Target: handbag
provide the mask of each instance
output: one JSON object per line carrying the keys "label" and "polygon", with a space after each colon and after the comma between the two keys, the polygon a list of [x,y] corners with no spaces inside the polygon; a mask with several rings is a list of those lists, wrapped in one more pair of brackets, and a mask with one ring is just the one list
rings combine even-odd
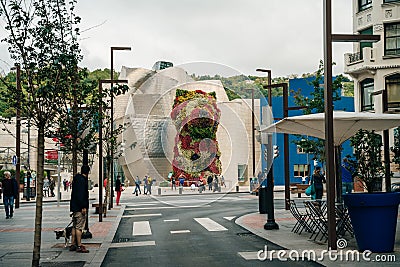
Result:
{"label": "handbag", "polygon": [[307,196],[310,196],[315,194],[315,187],[313,182],[309,187],[306,188],[305,193]]}

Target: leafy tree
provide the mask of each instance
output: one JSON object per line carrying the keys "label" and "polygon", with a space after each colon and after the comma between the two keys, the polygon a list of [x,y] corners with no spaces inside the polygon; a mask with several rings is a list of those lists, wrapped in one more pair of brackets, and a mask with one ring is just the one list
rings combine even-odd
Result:
{"label": "leafy tree", "polygon": [[2,40],[7,43],[11,59],[20,64],[22,71],[22,91],[18,91],[12,86],[7,87],[10,99],[20,99],[21,105],[15,102],[14,106],[21,108],[23,114],[27,114],[38,130],[37,169],[37,191],[35,224],[32,266],[39,266],[41,242],[44,165],[44,139],[46,135],[50,135],[58,119],[57,115],[68,112],[63,105],[66,93],[77,84],[76,78],[78,70],[77,66],[82,58],[77,40],[80,18],[74,14],[76,0],[28,0],[24,1],[16,0],[0,0],[0,15],[5,22],[5,30],[9,35]]}
{"label": "leafy tree", "polygon": [[399,164],[398,165],[397,169],[400,170],[400,127],[399,127],[394,130],[394,143],[392,148],[391,146],[391,151],[394,153],[393,162],[397,164]]}
{"label": "leafy tree", "polygon": [[[323,84],[324,63],[321,60],[318,69],[315,73],[315,79],[310,82],[314,89],[310,97],[305,96],[301,94],[301,89],[291,91],[294,95],[294,101],[297,106],[305,107],[303,110],[303,114],[320,113],[324,112],[324,87],[320,85]],[[325,162],[325,148],[324,150],[325,141],[322,139],[312,137],[304,136],[299,136],[298,140],[292,141],[297,145],[301,147],[306,153],[314,154],[314,159],[317,159],[321,162]],[[339,74],[333,82],[332,92],[333,94],[333,102],[342,99],[339,92],[342,87],[342,82],[345,77]]]}

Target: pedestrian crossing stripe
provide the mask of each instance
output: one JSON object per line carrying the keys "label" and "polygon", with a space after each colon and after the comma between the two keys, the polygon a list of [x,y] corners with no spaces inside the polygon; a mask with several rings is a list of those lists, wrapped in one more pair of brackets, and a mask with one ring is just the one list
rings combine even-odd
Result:
{"label": "pedestrian crossing stripe", "polygon": [[113,243],[109,246],[112,248],[132,247],[147,246],[152,246],[156,245],[155,241],[138,241],[136,242],[127,242],[117,243]]}
{"label": "pedestrian crossing stripe", "polygon": [[179,222],[179,219],[165,219],[164,222]]}
{"label": "pedestrian crossing stripe", "polygon": [[209,218],[195,218],[193,219],[209,231],[224,231],[229,230],[216,222]]}
{"label": "pedestrian crossing stripe", "polygon": [[149,221],[139,221],[133,223],[133,228],[132,235],[135,236],[152,235],[152,232],[150,226]]}
{"label": "pedestrian crossing stripe", "polygon": [[225,219],[229,221],[230,221],[236,217],[234,216],[230,216],[232,217],[222,217]]}
{"label": "pedestrian crossing stripe", "polygon": [[170,231],[171,234],[175,234],[186,233],[190,233],[190,230],[176,230],[174,231]]}

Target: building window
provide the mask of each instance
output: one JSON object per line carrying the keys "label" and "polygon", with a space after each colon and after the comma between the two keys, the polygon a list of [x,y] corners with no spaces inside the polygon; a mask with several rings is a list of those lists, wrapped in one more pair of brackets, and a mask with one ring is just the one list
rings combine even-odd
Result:
{"label": "building window", "polygon": [[393,74],[395,75],[388,76],[386,79],[386,86],[388,101],[388,108],[396,108],[400,107],[400,74]]}
{"label": "building window", "polygon": [[385,24],[385,55],[400,55],[400,23],[394,23],[392,24]]}
{"label": "building window", "polygon": [[367,9],[371,7],[372,7],[372,0],[358,0],[359,11],[362,11]]}
{"label": "building window", "polygon": [[309,175],[309,165],[307,164],[294,164],[294,176],[297,177],[308,177]]}
{"label": "building window", "polygon": [[[363,58],[363,48],[368,47],[372,48],[372,42],[360,42],[360,60],[364,59]],[[360,31],[358,32],[362,35],[372,35],[373,33],[373,28],[371,27]]]}
{"label": "building window", "polygon": [[384,0],[384,3],[399,2],[400,2],[400,0]]}
{"label": "building window", "polygon": [[371,95],[374,90],[374,80],[372,79],[365,79],[360,83],[361,93],[361,111],[363,111],[372,110],[374,107],[374,101],[372,95]]}
{"label": "building window", "polygon": [[298,145],[297,146],[297,154],[305,154],[306,153],[303,148]]}

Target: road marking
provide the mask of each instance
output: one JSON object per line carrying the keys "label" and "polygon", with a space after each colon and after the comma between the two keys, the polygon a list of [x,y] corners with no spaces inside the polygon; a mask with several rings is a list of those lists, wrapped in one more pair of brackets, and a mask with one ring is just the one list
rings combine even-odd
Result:
{"label": "road marking", "polygon": [[162,214],[160,213],[156,213],[152,214],[143,214],[127,215],[123,215],[122,218],[128,218],[143,217],[149,217],[158,216],[162,216]]}
{"label": "road marking", "polygon": [[190,233],[190,230],[177,230],[175,231],[170,231],[171,234],[175,234],[186,233]]}
{"label": "road marking", "polygon": [[133,231],[132,235],[135,236],[151,235],[152,234],[150,226],[149,221],[139,221],[133,223]]}
{"label": "road marking", "polygon": [[179,222],[179,219],[167,219],[165,220],[163,221],[165,222]]}
{"label": "road marking", "polygon": [[230,216],[232,217],[222,217],[225,219],[229,221],[230,221],[236,217],[234,216]]}
{"label": "road marking", "polygon": [[238,252],[239,255],[246,260],[258,260],[258,253],[257,251],[251,252]]}
{"label": "road marking", "polygon": [[139,241],[137,242],[128,242],[116,243],[112,243],[110,247],[112,248],[129,247],[147,246],[153,246],[155,245],[155,241]]}
{"label": "road marking", "polygon": [[195,222],[196,221],[209,231],[222,231],[229,230],[227,229],[221,225],[214,221],[209,218],[194,218]]}
{"label": "road marking", "polygon": [[124,210],[131,210],[129,211],[138,210],[143,210],[160,209],[173,209],[190,208],[199,208],[210,207],[210,205],[204,205],[202,206],[176,206],[152,207],[142,207],[138,208],[126,209]]}

